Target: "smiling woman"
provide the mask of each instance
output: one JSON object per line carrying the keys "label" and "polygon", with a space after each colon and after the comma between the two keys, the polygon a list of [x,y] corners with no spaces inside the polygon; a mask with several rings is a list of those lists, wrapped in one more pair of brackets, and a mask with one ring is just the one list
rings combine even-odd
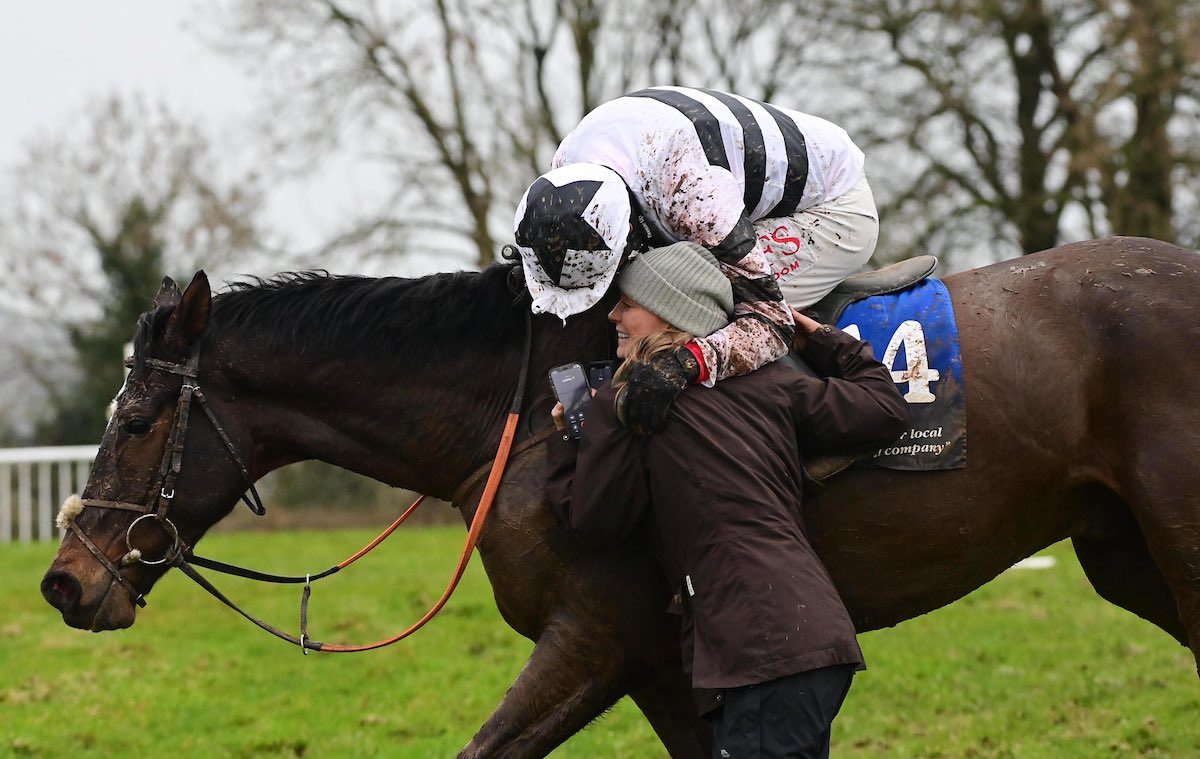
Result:
{"label": "smiling woman", "polygon": [[823,451],[883,445],[907,428],[907,408],[890,375],[863,341],[799,315],[796,330],[803,335],[802,355],[815,374],[778,362],[709,387],[688,388],[672,405],[660,431],[650,434],[618,419],[629,378],[665,352],[678,350],[696,335],[718,331],[733,318],[732,285],[710,254],[700,244],[680,242],[640,253],[615,279],[623,297],[608,315],[618,330],[618,356],[626,359],[610,384],[595,394],[581,440],[568,436],[547,443],[551,471],[545,491],[547,502],[588,546],[605,549],[635,537],[649,543],[673,596],[669,612],[681,617],[681,657],[684,670],[698,694],[699,712],[712,727],[713,755],[820,758],[829,756],[832,723],[848,693],[854,671],[864,667],[852,620],[811,542],[803,514],[801,445]]}
{"label": "smiling woman", "polygon": [[[617,342],[616,354],[618,358],[625,359],[629,358],[631,345],[637,341],[642,341],[650,335],[670,329],[672,325],[639,304],[627,295],[623,294],[609,314],[609,320],[614,323]],[[680,339],[680,346],[692,338],[689,333],[679,332],[681,338],[686,335],[686,339]]]}

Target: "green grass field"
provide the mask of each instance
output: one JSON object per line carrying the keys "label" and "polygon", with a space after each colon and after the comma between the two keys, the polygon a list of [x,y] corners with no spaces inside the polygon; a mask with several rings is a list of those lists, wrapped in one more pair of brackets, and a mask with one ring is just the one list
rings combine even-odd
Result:
{"label": "green grass field", "polygon": [[[225,609],[176,572],[160,583],[133,629],[99,635],[67,629],[36,589],[54,547],[5,545],[0,546],[0,756],[75,757],[450,757],[470,739],[516,676],[532,647],[500,620],[478,559],[443,614],[413,637],[381,652],[303,656]],[[897,628],[861,636],[871,669],[859,676],[835,728],[835,757],[1200,757],[1200,687],[1191,656],[1164,633],[1095,597],[1065,544],[1048,551],[1060,561],[1053,569],[1011,571],[962,602]],[[317,586],[310,608],[313,635],[324,640],[364,643],[406,628],[440,594],[465,535],[460,527],[437,527],[401,532],[361,563]],[[366,531],[216,534],[204,542],[205,554],[286,572],[318,571],[351,553],[373,535]],[[664,752],[634,706],[626,701],[555,753],[555,757],[659,757]],[[291,630],[298,613],[299,590],[221,578],[218,584],[250,609]]]}

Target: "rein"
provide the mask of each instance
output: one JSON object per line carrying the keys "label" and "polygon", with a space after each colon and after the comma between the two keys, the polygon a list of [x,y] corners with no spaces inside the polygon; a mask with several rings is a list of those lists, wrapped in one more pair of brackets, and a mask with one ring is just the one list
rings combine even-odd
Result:
{"label": "rein", "polygon": [[[480,537],[499,488],[512,449],[524,397],[531,354],[532,324],[529,310],[525,311],[526,328],[521,368],[495,458],[475,472],[455,491],[454,501],[468,494],[487,471],[487,482],[474,515],[457,565],[442,596],[419,620],[400,633],[372,643],[356,645],[317,642],[308,637],[307,608],[314,581],[328,577],[345,568],[379,545],[416,510],[426,496],[420,495],[395,522],[360,551],[322,572],[301,577],[269,574],[197,556],[181,537],[166,513],[174,497],[174,483],[181,469],[183,448],[193,397],[213,424],[226,449],[240,469],[253,499],[243,493],[241,499],[259,516],[266,512],[247,470],[197,384],[199,343],[185,365],[149,358],[143,359],[148,366],[185,377],[160,467],[160,486],[144,504],[93,499],[69,499],[60,516],[60,525],[72,531],[141,608],[146,606],[145,598],[76,523],[75,517],[86,506],[127,510],[142,514],[130,524],[125,537],[128,552],[117,561],[121,568],[138,563],[176,567],[214,597],[263,630],[300,647],[305,655],[310,650],[342,653],[372,650],[400,641],[419,630],[443,608],[459,584]],[[209,582],[193,565],[253,580],[276,583],[304,583],[300,612],[300,636],[293,636],[247,613]],[[132,533],[138,522],[153,518],[172,543],[159,559],[148,560],[132,544]],[[516,456],[545,441],[549,435],[540,433],[517,447]]]}

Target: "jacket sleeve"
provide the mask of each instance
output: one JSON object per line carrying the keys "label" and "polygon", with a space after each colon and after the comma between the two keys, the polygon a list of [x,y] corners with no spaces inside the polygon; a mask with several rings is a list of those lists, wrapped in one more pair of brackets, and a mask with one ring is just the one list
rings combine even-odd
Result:
{"label": "jacket sleeve", "polygon": [[586,415],[581,441],[566,440],[557,435],[549,439],[547,452],[550,474],[544,492],[547,505],[586,542],[599,547],[614,545],[631,535],[650,509],[649,487],[643,452],[644,441],[633,436],[616,418],[611,385],[595,395]]}
{"label": "jacket sleeve", "polygon": [[734,308],[733,320],[725,327],[707,336],[699,336],[696,342],[703,354],[708,374],[704,384],[710,387],[719,380],[748,373],[785,355],[790,348],[794,327],[792,314],[779,289],[765,253],[758,244],[752,223],[743,215],[728,236],[712,251],[732,285]]}
{"label": "jacket sleeve", "polygon": [[806,347],[800,354],[820,377],[799,375],[792,387],[792,414],[802,452],[852,450],[883,445],[895,439],[908,428],[908,409],[888,370],[874,358],[870,345],[830,326],[825,326],[808,336]]}

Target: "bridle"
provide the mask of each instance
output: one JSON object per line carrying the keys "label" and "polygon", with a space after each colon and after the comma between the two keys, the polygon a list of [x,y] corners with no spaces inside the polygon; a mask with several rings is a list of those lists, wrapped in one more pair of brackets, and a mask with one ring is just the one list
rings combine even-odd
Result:
{"label": "bridle", "polygon": [[[127,552],[116,562],[122,567],[139,563],[151,566],[177,563],[188,549],[167,514],[175,495],[175,483],[181,471],[184,447],[193,401],[202,409],[214,427],[227,452],[238,467],[247,485],[240,498],[257,515],[264,515],[266,510],[246,467],[213,411],[197,381],[201,341],[197,340],[187,363],[181,364],[153,358],[142,358],[143,363],[155,369],[184,377],[159,469],[159,481],[144,504],[98,499],[80,499],[81,506],[114,509],[139,513],[126,530],[125,541]],[[145,595],[140,593],[79,526],[74,515],[67,515],[65,525],[97,559],[140,607],[146,607]],[[152,518],[172,542],[158,559],[147,559],[142,551],[133,547],[133,531],[139,523]]]}
{"label": "bridle", "polygon": [[[80,506],[116,509],[139,513],[127,529],[125,537],[127,552],[117,562],[122,567],[137,564],[174,566],[224,604],[264,630],[307,651],[312,650],[341,653],[371,650],[395,643],[417,631],[442,609],[459,583],[477,543],[499,486],[512,448],[524,396],[531,354],[532,326],[530,311],[526,309],[524,351],[517,385],[494,460],[478,469],[455,491],[455,501],[475,488],[485,471],[489,475],[471,523],[460,559],[444,594],[424,616],[406,630],[387,639],[361,645],[322,643],[307,637],[307,607],[313,582],[338,572],[377,546],[414,512],[424,499],[422,494],[397,520],[363,549],[323,572],[301,576],[282,576],[257,571],[194,555],[167,514],[175,495],[174,485],[181,469],[184,444],[193,400],[197,402],[213,425],[231,458],[238,466],[248,487],[240,497],[260,517],[266,511],[247,469],[207,401],[197,382],[200,351],[199,338],[186,365],[150,358],[141,361],[154,369],[183,376],[183,383],[160,466],[160,482],[144,504],[96,499],[80,499]],[[301,632],[297,638],[243,611],[200,574],[193,565],[258,581],[304,585],[301,601]],[[146,607],[145,598],[76,523],[75,514],[67,514],[63,524],[72,531],[140,607]],[[152,518],[172,542],[159,558],[149,560],[132,545],[132,532],[139,522]],[[517,455],[545,441],[549,434],[538,434],[517,448]]]}

